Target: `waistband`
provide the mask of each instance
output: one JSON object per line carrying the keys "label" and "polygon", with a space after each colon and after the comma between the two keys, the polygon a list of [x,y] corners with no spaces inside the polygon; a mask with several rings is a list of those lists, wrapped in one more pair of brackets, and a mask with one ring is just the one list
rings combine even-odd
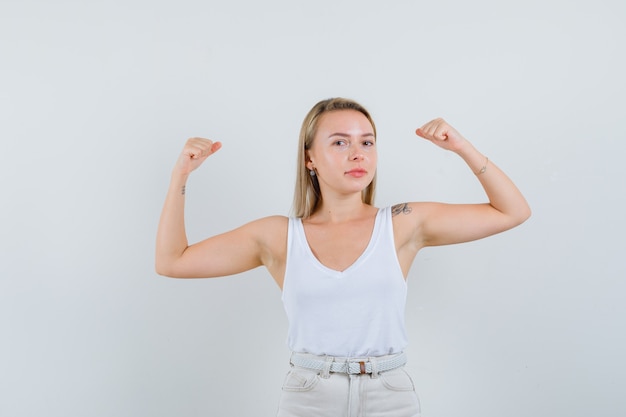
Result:
{"label": "waistband", "polygon": [[291,356],[290,363],[295,366],[312,370],[332,373],[355,374],[375,374],[399,368],[405,365],[407,361],[407,355],[403,352],[396,354],[377,357],[361,358],[349,358],[326,356],[319,356],[310,354],[294,352]]}

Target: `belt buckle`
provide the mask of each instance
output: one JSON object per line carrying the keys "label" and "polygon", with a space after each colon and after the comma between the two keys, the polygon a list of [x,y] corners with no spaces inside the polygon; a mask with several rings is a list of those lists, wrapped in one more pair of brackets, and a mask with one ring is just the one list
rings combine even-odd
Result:
{"label": "belt buckle", "polygon": [[[346,373],[354,375],[359,375],[368,374],[366,366],[366,362],[369,362],[367,361],[347,361],[346,364]],[[350,366],[352,365],[358,365],[358,369],[355,368],[355,366]]]}
{"label": "belt buckle", "polygon": [[364,361],[360,361],[358,362],[360,369],[360,374],[362,375],[367,373],[366,370],[365,362]]}

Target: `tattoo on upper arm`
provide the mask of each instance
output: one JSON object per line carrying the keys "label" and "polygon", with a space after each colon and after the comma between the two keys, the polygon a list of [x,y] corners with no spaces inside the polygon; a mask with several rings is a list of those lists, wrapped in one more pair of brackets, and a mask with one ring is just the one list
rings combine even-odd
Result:
{"label": "tattoo on upper arm", "polygon": [[181,194],[184,195],[185,195],[186,191],[186,185],[183,185],[181,189]]}
{"label": "tattoo on upper arm", "polygon": [[397,204],[393,206],[392,207],[392,216],[395,216],[401,213],[406,215],[412,212],[412,208],[406,203],[400,203],[402,204]]}

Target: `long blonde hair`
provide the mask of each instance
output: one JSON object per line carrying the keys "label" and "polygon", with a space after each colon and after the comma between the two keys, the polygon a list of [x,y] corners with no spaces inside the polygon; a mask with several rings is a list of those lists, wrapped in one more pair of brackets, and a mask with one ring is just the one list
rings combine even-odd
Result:
{"label": "long blonde hair", "polygon": [[[293,215],[300,218],[306,218],[312,215],[318,208],[322,198],[317,177],[311,176],[306,166],[307,158],[307,151],[312,145],[318,126],[320,116],[327,112],[342,110],[355,110],[363,114],[370,121],[376,138],[376,128],[373,120],[368,111],[361,105],[353,100],[342,98],[330,98],[319,102],[309,111],[302,124],[299,138],[296,183],[293,204]],[[362,201],[367,204],[372,205],[374,200],[376,180],[376,173],[373,180],[362,192]]]}

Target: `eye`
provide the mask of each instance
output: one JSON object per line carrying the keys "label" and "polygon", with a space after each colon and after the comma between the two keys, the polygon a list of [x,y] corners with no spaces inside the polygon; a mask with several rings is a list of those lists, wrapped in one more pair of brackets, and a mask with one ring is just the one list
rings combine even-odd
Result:
{"label": "eye", "polygon": [[372,140],[365,140],[364,142],[363,140],[363,145],[367,147],[370,147],[375,145],[375,142]]}
{"label": "eye", "polygon": [[344,146],[348,143],[346,141],[342,139],[338,139],[333,142],[334,145],[339,146]]}

